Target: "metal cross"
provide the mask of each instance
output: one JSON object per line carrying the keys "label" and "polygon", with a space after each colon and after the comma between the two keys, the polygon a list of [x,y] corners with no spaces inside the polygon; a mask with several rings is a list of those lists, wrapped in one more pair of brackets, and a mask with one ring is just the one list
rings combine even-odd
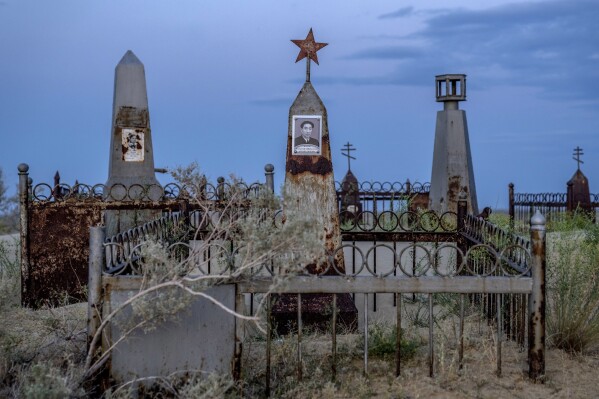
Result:
{"label": "metal cross", "polygon": [[583,149],[578,146],[574,149],[574,155],[573,159],[578,162],[577,163],[578,170],[580,170],[580,164],[583,163],[584,163],[580,158],[581,155],[585,155],[583,153]]}
{"label": "metal cross", "polygon": [[355,159],[353,160],[357,159],[349,154],[351,153],[349,152],[357,150],[353,147],[353,145],[348,142],[343,146],[346,147],[341,150],[342,154],[343,155],[347,157],[348,161],[348,170],[351,170],[350,165],[350,159]]}
{"label": "metal cross", "polygon": [[319,43],[315,42],[313,33],[311,28],[305,40],[290,40],[300,48],[300,51],[296,60],[296,63],[302,59],[307,57],[306,70],[306,82],[310,82],[310,61],[311,59],[315,61],[317,65],[319,64],[317,55],[317,51],[318,51],[327,45],[327,43]]}

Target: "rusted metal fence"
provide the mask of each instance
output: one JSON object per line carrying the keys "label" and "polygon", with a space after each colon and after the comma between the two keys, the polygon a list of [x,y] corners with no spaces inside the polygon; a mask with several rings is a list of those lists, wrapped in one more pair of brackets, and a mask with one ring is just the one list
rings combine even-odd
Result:
{"label": "rusted metal fence", "polygon": [[[508,210],[513,230],[519,233],[529,234],[529,221],[537,209],[546,217],[548,223],[563,221],[571,210],[568,207],[568,193],[515,193],[513,183],[510,183],[508,189],[509,208]],[[599,211],[599,194],[590,194],[592,212],[595,222],[598,220],[596,216]],[[570,199],[570,203],[576,203],[576,199]]]}
{"label": "rusted metal fence", "polygon": [[103,224],[104,212],[108,210],[122,211],[151,209],[160,210],[165,214],[180,213],[187,214],[200,204],[197,200],[215,203],[222,201],[230,190],[244,193],[249,200],[262,187],[261,183],[247,184],[239,181],[232,186],[220,177],[215,185],[205,181],[197,185],[168,184],[163,187],[156,185],[143,186],[136,184],[127,187],[119,183],[107,188],[104,184],[91,185],[79,183],[73,185],[61,184],[56,178],[53,185],[44,183],[34,184],[29,177],[29,166],[22,163],[19,167],[20,230],[21,248],[21,304],[30,307],[38,307],[44,304],[58,304],[84,300],[88,277],[89,227]]}
{"label": "rusted metal fence", "polygon": [[347,200],[347,195],[355,196],[355,200],[360,204],[360,211],[378,214],[387,211],[393,212],[414,211],[419,208],[424,210],[428,208],[428,196],[430,189],[430,183],[411,182],[408,180],[405,182],[380,182],[376,181],[372,182],[367,181],[358,183],[355,192],[348,193],[344,188],[342,182],[335,182],[337,197],[340,211],[344,209],[343,203]]}
{"label": "rusted metal fence", "polygon": [[[181,212],[197,230],[201,214],[196,208],[203,207],[198,201],[218,203],[226,198],[227,193],[233,190],[244,193],[249,201],[263,187],[262,183],[245,184],[237,181],[233,187],[220,176],[215,184],[205,181],[190,185],[170,183],[163,186],[134,184],[128,187],[121,184],[112,185],[76,183],[72,185],[61,183],[57,172],[53,184],[41,183],[34,184],[29,177],[29,167],[23,163],[19,167],[20,230],[21,234],[21,301],[23,305],[31,307],[84,300],[87,277],[87,261],[89,253],[88,227],[104,223],[104,211],[111,210],[125,211],[150,209],[161,210],[165,214]],[[428,193],[429,184],[407,183],[363,182],[360,187],[364,210],[362,214],[340,215],[346,223],[341,227],[349,232],[358,229],[380,234],[400,230],[392,225],[400,223],[408,229],[415,223],[413,214],[399,216],[394,213],[401,210],[407,201]],[[270,164],[265,166],[266,187],[274,192],[274,167]],[[438,222],[446,225],[451,217],[446,216]],[[435,223],[434,216],[430,216],[431,222]]]}
{"label": "rusted metal fence", "polygon": [[[528,335],[529,376],[534,379],[542,379],[544,372],[545,241],[545,220],[539,212],[531,219],[531,241],[513,236],[473,217],[465,215],[466,201],[460,201],[458,213],[455,227],[443,231],[441,221],[444,216],[437,216],[437,231],[427,231],[421,218],[412,221],[411,230],[402,230],[399,221],[392,232],[380,231],[387,234],[384,242],[370,231],[351,230],[344,233],[344,244],[334,252],[342,251],[346,259],[346,271],[337,270],[333,261],[318,275],[288,273],[272,267],[267,260],[244,277],[234,273],[241,265],[236,265],[235,248],[221,242],[216,244],[220,253],[230,251],[220,258],[220,267],[206,265],[210,260],[211,245],[205,243],[196,248],[186,242],[176,244],[189,250],[186,254],[197,274],[219,274],[222,278],[221,283],[236,284],[236,311],[243,312],[245,302],[244,295],[266,294],[268,328],[265,357],[266,393],[270,391],[272,366],[270,362],[272,327],[270,321],[271,295],[288,294],[297,295],[297,378],[302,380],[302,295],[317,294],[331,294],[333,298],[333,310],[331,315],[332,353],[331,373],[334,379],[337,371],[337,294],[361,294],[363,302],[364,360],[364,372],[368,373],[368,335],[370,300],[376,302],[376,295],[393,295],[397,333],[400,338],[404,295],[426,295],[429,311],[429,335],[428,366],[431,377],[435,372],[434,335],[435,296],[444,293],[459,294],[459,328],[458,347],[460,367],[463,362],[464,309],[469,304],[479,304],[496,329],[497,374],[501,375],[501,346],[504,339],[515,339],[523,345]],[[141,238],[150,235],[143,230],[136,233],[132,231],[104,240],[105,250],[93,250],[94,255],[103,259],[90,259],[90,265],[102,264],[104,275],[117,275],[123,270],[136,275],[135,263],[139,258],[134,255]],[[242,329],[238,324],[235,354],[236,376],[240,376]],[[401,353],[398,339],[396,350],[396,376],[401,372]],[[167,231],[156,226],[165,225],[157,222],[151,232],[155,237]],[[372,240],[376,242],[366,249],[358,243]],[[89,289],[100,293],[101,282]],[[99,307],[90,303],[90,312]],[[282,278],[286,284],[273,284]],[[335,254],[329,254],[328,259],[333,259]],[[224,268],[221,260],[226,259]]]}

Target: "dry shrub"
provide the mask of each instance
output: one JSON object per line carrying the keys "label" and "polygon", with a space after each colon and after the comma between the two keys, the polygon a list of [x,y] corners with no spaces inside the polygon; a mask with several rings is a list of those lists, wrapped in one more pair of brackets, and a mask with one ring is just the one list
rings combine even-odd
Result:
{"label": "dry shrub", "polygon": [[550,234],[548,239],[547,274],[548,297],[547,306],[547,324],[550,341],[557,347],[570,352],[585,352],[595,347],[599,342],[599,241],[596,226],[585,232],[562,232]]}

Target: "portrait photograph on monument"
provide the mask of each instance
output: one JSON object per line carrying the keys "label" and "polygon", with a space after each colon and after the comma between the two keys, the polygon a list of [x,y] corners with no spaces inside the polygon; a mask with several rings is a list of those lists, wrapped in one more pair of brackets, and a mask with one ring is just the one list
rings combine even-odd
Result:
{"label": "portrait photograph on monument", "polygon": [[142,162],[144,159],[144,134],[143,129],[125,128],[122,131],[122,142],[123,160],[127,162]]}
{"label": "portrait photograph on monument", "polygon": [[293,151],[293,155],[321,155],[322,124],[322,115],[294,115],[292,123]]}

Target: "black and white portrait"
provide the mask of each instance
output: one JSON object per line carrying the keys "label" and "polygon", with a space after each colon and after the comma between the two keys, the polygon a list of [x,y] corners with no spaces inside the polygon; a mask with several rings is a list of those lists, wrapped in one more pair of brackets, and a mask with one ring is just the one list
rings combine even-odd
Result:
{"label": "black and white portrait", "polygon": [[123,160],[127,162],[142,162],[144,159],[144,133],[143,129],[125,128],[122,131],[122,142]]}
{"label": "black and white portrait", "polygon": [[293,151],[293,155],[321,155],[322,126],[322,115],[294,115],[292,122]]}

